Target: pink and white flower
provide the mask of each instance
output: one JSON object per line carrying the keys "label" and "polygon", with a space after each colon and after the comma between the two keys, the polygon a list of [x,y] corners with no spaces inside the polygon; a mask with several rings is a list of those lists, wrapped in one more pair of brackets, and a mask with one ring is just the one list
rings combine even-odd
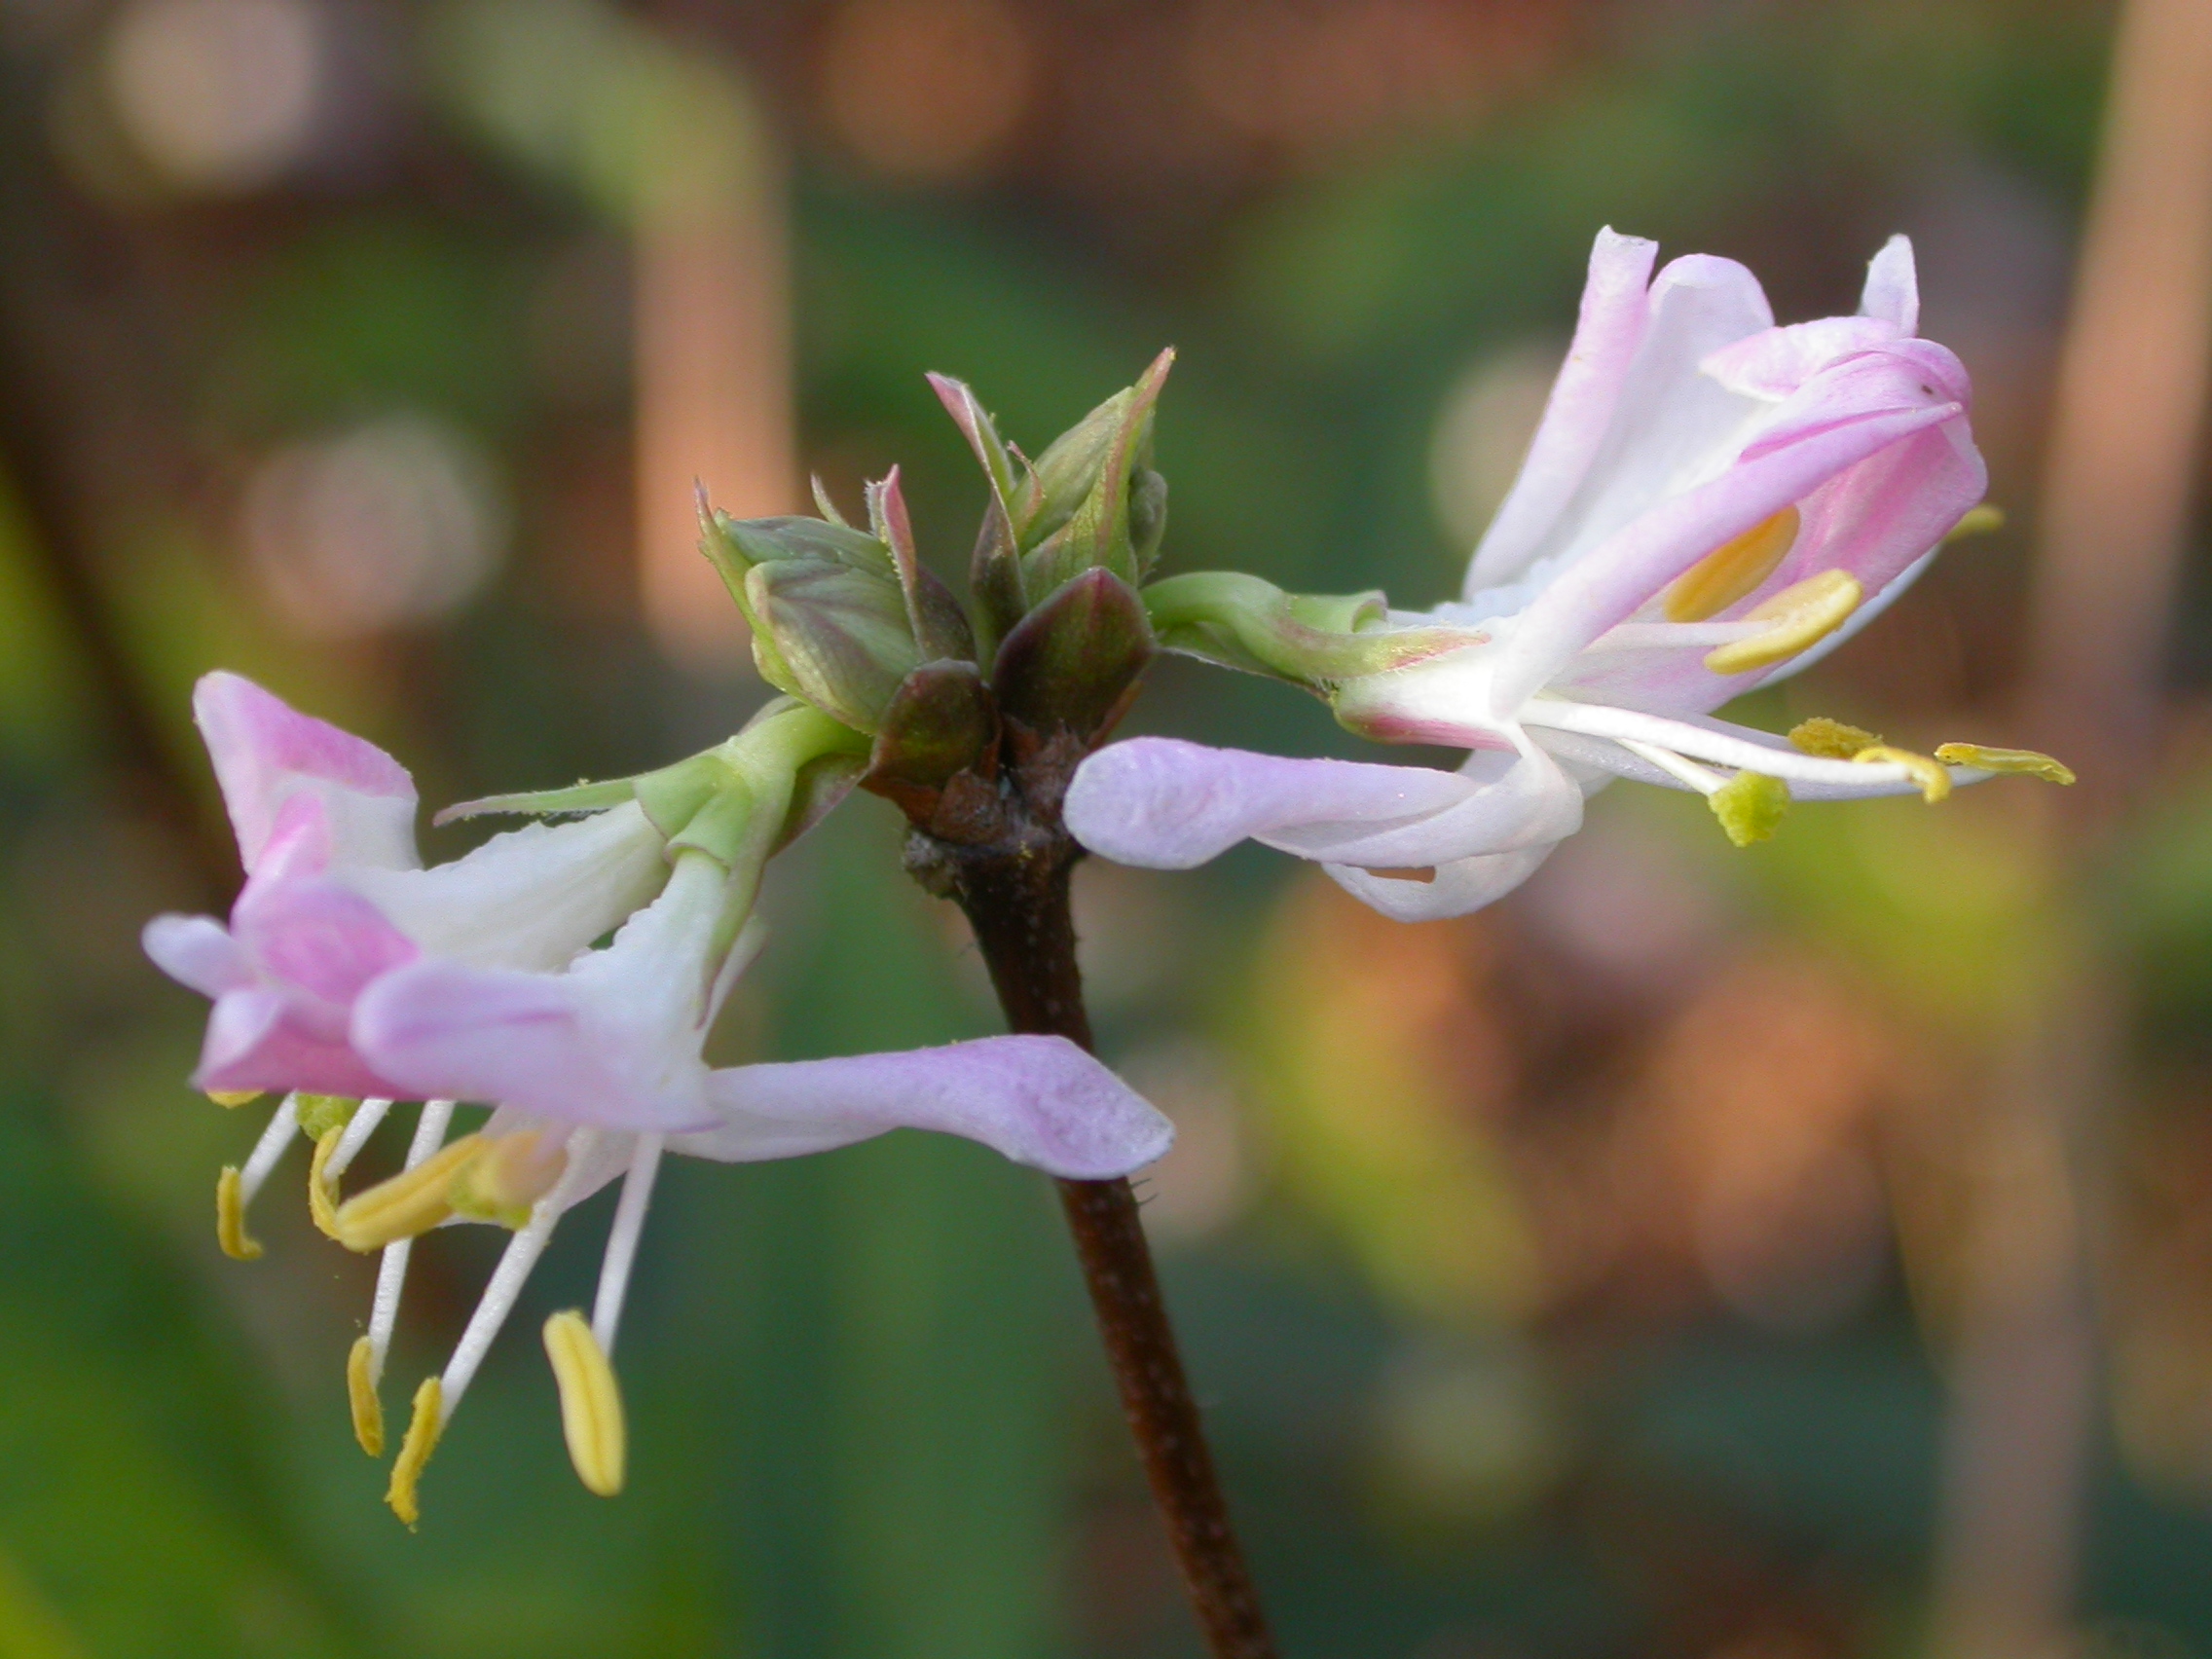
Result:
{"label": "pink and white flower", "polygon": [[1852,755],[1806,753],[1786,739],[1710,718],[1719,704],[1814,662],[1893,603],[1982,495],[1987,475],[1969,429],[1969,379],[1953,352],[1916,337],[1917,294],[1910,244],[1895,237],[1871,262],[1859,314],[1778,328],[1755,277],[1733,260],[1688,255],[1651,276],[1656,244],[1604,231],[1594,245],[1577,331],[1520,475],[1473,557],[1461,598],[1419,613],[1391,611],[1349,637],[1408,647],[1376,673],[1306,675],[1350,728],[1385,741],[1436,743],[1473,751],[1458,772],[1254,756],[1149,737],[1110,746],[1084,762],[1066,798],[1066,823],[1087,847],[1123,863],[1187,868],[1248,837],[1323,863],[1333,877],[1380,910],[1409,919],[1464,913],[1510,892],[1579,824],[1585,796],[1615,775],[1716,795],[1737,774],[1781,780],[1798,799],[1927,792],[1988,775],[1875,746]]}
{"label": "pink and white flower", "polygon": [[[420,1472],[563,1214],[618,1177],[623,1182],[592,1316],[557,1314],[546,1330],[577,1471],[595,1492],[622,1485],[621,1406],[609,1356],[659,1161],[667,1151],[734,1163],[807,1155],[908,1126],[958,1134],[1059,1177],[1095,1180],[1127,1174],[1164,1153],[1172,1126],[1094,1059],[1062,1038],[1005,1037],[918,1051],[709,1070],[702,1050],[717,1014],[764,935],[750,913],[764,863],[838,792],[805,781],[862,740],[807,707],[780,703],[710,755],[636,781],[479,806],[593,814],[577,823],[512,830],[450,865],[423,869],[413,840],[416,793],[407,773],[378,748],[299,713],[236,675],[209,675],[195,695],[248,877],[227,927],[209,917],[159,917],[145,933],[155,962],[216,1002],[196,1082],[213,1092],[288,1090],[251,1156],[218,1183],[218,1232],[227,1252],[251,1259],[245,1208],[302,1131],[314,1142],[310,1209],[337,1239],[383,1255],[370,1321],[347,1368],[357,1434],[374,1456],[385,1449],[380,1384],[415,1236],[451,1220],[504,1222],[515,1233],[449,1363],[419,1390],[388,1500],[412,1524]],[[401,1174],[341,1203],[336,1184],[400,1098],[425,1100]],[[496,1107],[481,1131],[448,1140],[457,1100]]]}
{"label": "pink and white flower", "polygon": [[211,917],[161,916],[146,927],[143,943],[157,966],[215,1001],[195,1084],[212,1092],[294,1089],[356,1097],[402,1093],[353,1045],[350,1029],[354,1003],[382,976],[427,960],[487,967],[557,969],[651,899],[668,877],[664,838],[634,801],[560,827],[532,825],[495,837],[459,861],[424,869],[414,841],[417,793],[409,774],[382,749],[290,707],[240,676],[215,672],[195,688],[195,714],[212,756],[247,876],[227,927]]}

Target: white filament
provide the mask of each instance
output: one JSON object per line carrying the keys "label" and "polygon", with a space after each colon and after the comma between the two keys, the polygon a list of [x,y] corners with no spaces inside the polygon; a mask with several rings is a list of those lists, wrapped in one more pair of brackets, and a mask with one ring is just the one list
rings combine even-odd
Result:
{"label": "white filament", "polygon": [[[413,1239],[404,1237],[383,1248],[368,1332],[371,1346],[369,1368],[372,1382],[380,1381],[395,1324]],[[443,1143],[456,1105],[453,1100],[425,1101],[406,1156],[405,1168],[413,1169],[437,1151]]]}
{"label": "white filament", "polygon": [[600,1132],[593,1128],[575,1129],[567,1142],[567,1164],[557,1185],[534,1205],[528,1222],[510,1240],[440,1378],[441,1427],[449,1421],[545,1247],[558,1218],[571,1202],[588,1165]]}
{"label": "white filament", "polygon": [[390,1099],[368,1098],[360,1102],[324,1163],[325,1180],[334,1182],[342,1175],[387,1115],[393,1103]]}
{"label": "white filament", "polygon": [[661,1133],[640,1134],[634,1146],[603,1261],[592,1319],[592,1331],[603,1351],[611,1355],[622,1309],[665,1140]]}
{"label": "white filament", "polygon": [[240,1208],[249,1204],[275,1168],[297,1132],[297,1093],[288,1093],[273,1116],[242,1168],[240,1184]]}
{"label": "white filament", "polygon": [[1688,788],[1709,796],[1724,786],[1724,780],[1712,771],[1663,747],[1629,738],[1615,739],[1623,748],[1683,783]]}

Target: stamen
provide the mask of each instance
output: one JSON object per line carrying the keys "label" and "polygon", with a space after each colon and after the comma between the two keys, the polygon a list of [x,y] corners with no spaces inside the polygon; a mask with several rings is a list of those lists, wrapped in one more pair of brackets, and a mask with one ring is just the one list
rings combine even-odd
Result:
{"label": "stamen", "polygon": [[240,1205],[250,1204],[292,1142],[297,1126],[297,1095],[287,1094],[271,1120],[244,1164],[240,1185]]}
{"label": "stamen", "polygon": [[449,1197],[456,1176],[480,1153],[483,1143],[481,1135],[468,1134],[449,1144],[422,1163],[358,1194],[338,1207],[332,1221],[338,1240],[352,1250],[365,1251],[416,1235],[445,1221],[453,1212]]}
{"label": "stamen", "polygon": [[385,1423],[377,1383],[377,1359],[371,1338],[365,1335],[356,1339],[350,1351],[347,1369],[347,1376],[351,1422],[358,1444],[370,1457],[381,1457],[385,1448]]}
{"label": "stamen", "polygon": [[555,1222],[563,1211],[576,1170],[589,1152],[588,1138],[596,1139],[596,1131],[584,1129],[571,1136],[571,1158],[562,1182],[534,1207],[529,1223],[514,1235],[494,1272],[443,1374],[447,1416],[456,1408],[548,1241]]}
{"label": "stamen", "polygon": [[626,1453],[625,1419],[619,1388],[606,1352],[578,1309],[552,1314],[543,1328],[543,1341],[558,1383],[565,1437],[574,1469],[585,1488],[600,1496],[616,1496],[624,1483]]}
{"label": "stamen", "polygon": [[308,1194],[311,1218],[317,1229],[332,1239],[342,1241],[338,1231],[334,1196],[335,1184],[327,1178],[326,1166],[344,1132],[343,1127],[328,1129],[315,1143],[308,1178]]}
{"label": "stamen", "polygon": [[371,1098],[363,1101],[345,1126],[343,1135],[327,1161],[325,1171],[327,1177],[334,1183],[341,1177],[388,1114],[393,1104],[389,1099]]}
{"label": "stamen", "polygon": [[639,1135],[625,1178],[605,1254],[593,1310],[592,1332],[602,1347],[612,1352],[628,1285],[666,1137],[656,1132]]}
{"label": "stamen", "polygon": [[[368,1334],[370,1346],[369,1377],[372,1382],[380,1382],[394,1329],[413,1240],[404,1237],[385,1247],[380,1262]],[[425,1102],[407,1152],[405,1169],[418,1167],[438,1150],[449,1127],[456,1104],[449,1099]]]}
{"label": "stamen", "polygon": [[1943,537],[1941,544],[1946,545],[1957,540],[2001,530],[2006,522],[2006,515],[2002,508],[1991,502],[1983,501],[1968,510]]}
{"label": "stamen", "polygon": [[1740,772],[1723,787],[1708,796],[1708,802],[1732,844],[1743,849],[1771,838],[1779,828],[1788,808],[1790,798],[1787,786],[1777,778],[1747,770]]}
{"label": "stamen", "polygon": [[219,1246],[225,1254],[235,1260],[247,1261],[258,1259],[264,1253],[261,1244],[247,1235],[244,1230],[244,1202],[241,1193],[240,1171],[235,1166],[225,1166],[219,1174],[217,1191],[217,1234]]}
{"label": "stamen", "polygon": [[1736,675],[1766,667],[1798,654],[1842,626],[1863,602],[1863,586],[1850,573],[1832,569],[1797,583],[1756,607],[1744,620],[1772,622],[1772,627],[1751,638],[1718,646],[1705,657],[1706,668],[1717,675]]}
{"label": "stamen", "polygon": [[204,1093],[211,1102],[227,1109],[236,1109],[260,1098],[265,1090],[254,1089],[250,1090],[209,1090]]}
{"label": "stamen", "polygon": [[1617,739],[1621,747],[1671,775],[1690,789],[1710,797],[1725,786],[1725,781],[1721,776],[1662,746],[1629,738]]}
{"label": "stamen", "polygon": [[411,1419],[392,1470],[386,1502],[411,1530],[421,1519],[417,1484],[436,1445],[448,1414],[442,1400],[442,1385],[439,1377],[429,1377],[421,1384],[414,1398]]}
{"label": "stamen", "polygon": [[567,1165],[561,1139],[547,1139],[535,1130],[521,1130],[486,1139],[479,1156],[454,1176],[449,1199],[455,1213],[517,1230],[528,1223],[532,1206],[555,1185]]}
{"label": "stamen", "polygon": [[1812,756],[1831,758],[1850,759],[1869,749],[1879,747],[1883,740],[1878,734],[1825,717],[1816,717],[1799,723],[1788,733],[1788,741],[1800,752]]}
{"label": "stamen", "polygon": [[1938,761],[1994,772],[2029,775],[2062,786],[2069,786],[2076,782],[2076,775],[2071,768],[2052,756],[2034,751],[1989,747],[1961,743],[1948,743],[1937,746],[1935,755]]}
{"label": "stamen", "polygon": [[1667,588],[1661,606],[1667,620],[1678,623],[1706,620],[1754,592],[1780,565],[1794,543],[1802,523],[1798,509],[1792,504],[1712,551]]}
{"label": "stamen", "polygon": [[[1770,775],[1789,781],[1796,795],[1832,793],[1855,795],[1892,793],[1899,784],[1920,786],[1919,771],[1892,761],[1860,763],[1806,755],[1788,747],[1771,747],[1732,732],[1610,705],[1583,703],[1552,696],[1536,696],[1523,707],[1522,719],[1530,725],[1603,739],[1616,747],[1632,739],[1714,765]],[[1590,761],[1603,767],[1606,762],[1593,754]]]}
{"label": "stamen", "polygon": [[1864,764],[1895,764],[1902,767],[1919,787],[1925,801],[1935,805],[1947,797],[1953,786],[1949,772],[1934,758],[1893,747],[1878,745],[1866,749],[1852,756],[1853,762]]}

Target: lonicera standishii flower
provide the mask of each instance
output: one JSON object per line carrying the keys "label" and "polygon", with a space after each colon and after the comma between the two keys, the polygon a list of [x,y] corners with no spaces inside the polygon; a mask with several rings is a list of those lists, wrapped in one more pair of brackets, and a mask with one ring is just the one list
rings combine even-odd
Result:
{"label": "lonicera standishii flower", "polygon": [[1954,785],[2010,769],[2070,781],[2048,756],[1950,744],[1923,757],[1833,721],[1810,721],[1786,739],[1710,718],[1719,704],[1817,660],[1895,600],[1981,499],[1987,475],[1969,429],[1969,378],[1946,348],[1916,338],[1917,293],[1910,244],[1895,237],[1871,263],[1859,314],[1778,328],[1756,279],[1739,263],[1706,256],[1681,257],[1651,277],[1655,244],[1606,231],[1596,240],[1576,333],[1521,472],[1473,557],[1462,597],[1419,613],[1391,610],[1378,594],[1340,601],[1290,597],[1252,577],[1202,572],[1159,582],[1145,596],[1162,645],[1302,683],[1327,698],[1346,726],[1382,741],[1434,743],[1473,751],[1458,772],[1268,757],[1146,737],[1108,747],[1085,761],[1065,801],[1068,827],[1089,848],[1125,864],[1188,868],[1249,837],[1313,860],[1374,906],[1406,919],[1465,913],[1512,890],[1580,823],[1584,796],[1615,775],[1703,793],[1739,845],[1770,834],[1788,799],[1919,793],[1937,800]]}
{"label": "lonicera standishii flower", "polygon": [[[298,1133],[313,1144],[308,1191],[315,1224],[350,1248],[383,1252],[370,1320],[347,1363],[354,1430],[372,1456],[385,1451],[380,1385],[415,1236],[450,1221],[497,1222],[516,1233],[447,1365],[418,1389],[387,1500],[412,1525],[421,1471],[563,1213],[619,1176],[623,1181],[593,1314],[559,1312],[545,1326],[571,1457],[588,1488],[607,1494],[623,1484],[623,1418],[609,1355],[654,1177],[664,1150],[733,1162],[804,1155],[908,1125],[960,1134],[1053,1174],[1082,1180],[1123,1175],[1161,1155],[1173,1133],[1164,1119],[1072,1043],[1017,1036],[903,1053],[710,1071],[701,1055],[708,1028],[764,933],[751,912],[765,862],[838,798],[859,770],[864,739],[810,708],[784,698],[717,750],[636,779],[466,804],[446,816],[495,810],[587,815],[580,823],[512,831],[447,866],[420,868],[413,837],[415,792],[406,772],[379,749],[297,712],[234,675],[203,680],[196,702],[239,836],[247,881],[228,929],[209,918],[160,917],[146,933],[156,962],[217,1002],[197,1082],[230,1102],[272,1088],[288,1090],[249,1158],[218,1182],[218,1239],[237,1258],[261,1254],[245,1228],[246,1206]],[[345,1200],[337,1185],[399,1098],[424,1100],[401,1173]],[[448,1140],[458,1100],[495,1106],[482,1129]]]}

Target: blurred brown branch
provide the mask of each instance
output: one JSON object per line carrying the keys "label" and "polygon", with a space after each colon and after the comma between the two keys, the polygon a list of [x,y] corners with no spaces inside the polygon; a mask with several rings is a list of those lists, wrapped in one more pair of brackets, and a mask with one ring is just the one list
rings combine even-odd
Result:
{"label": "blurred brown branch", "polygon": [[120,629],[100,552],[108,537],[134,518],[179,509],[191,497],[195,469],[163,391],[163,351],[126,239],[60,175],[37,117],[46,103],[36,74],[19,61],[0,59],[0,468],[18,498],[30,532],[28,550],[66,628],[107,742],[118,784],[132,806],[166,825],[186,853],[206,903],[223,900],[238,879],[228,846],[207,816],[149,703],[143,677]]}
{"label": "blurred brown branch", "polygon": [[2170,622],[2202,435],[2212,324],[2212,5],[2203,0],[2131,0],[2120,18],[2104,135],[2053,407],[2024,701],[2027,729],[2077,764],[2083,783],[2026,833],[2041,837],[2045,903],[2073,937],[2070,959],[2037,1005],[2017,1010],[2009,1056],[1982,1106],[1966,1305],[1955,1346],[1935,1649],[1966,1659],[2014,1659],[2058,1648],[2070,1616],[2097,1379],[2088,1280],[2100,1184],[2095,1150],[2125,1101],[2120,1056],[2123,1008],[2078,893],[2142,793],[2157,743]]}

